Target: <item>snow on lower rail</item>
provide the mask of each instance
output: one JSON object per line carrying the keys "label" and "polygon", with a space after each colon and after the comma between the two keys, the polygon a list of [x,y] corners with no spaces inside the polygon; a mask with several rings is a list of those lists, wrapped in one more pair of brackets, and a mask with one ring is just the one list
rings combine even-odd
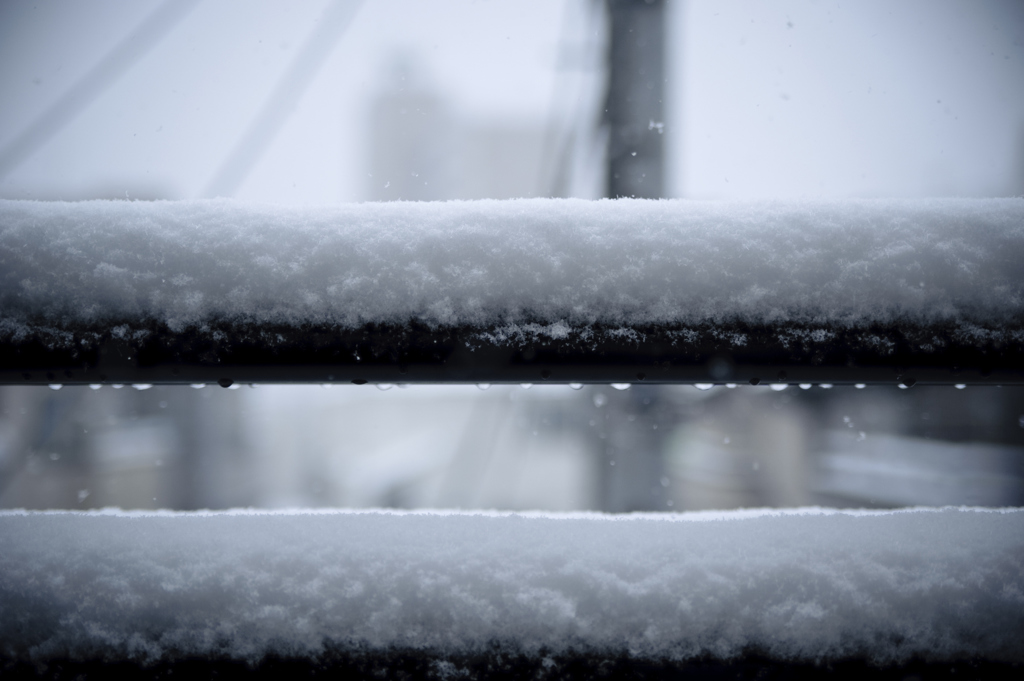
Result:
{"label": "snow on lower rail", "polygon": [[568,652],[655,660],[732,659],[755,652],[772,660],[838,661],[856,658],[883,665],[919,659],[935,662],[968,659],[1012,664],[1024,662],[1024,510],[947,509],[880,512],[794,511],[632,516],[358,512],[232,513],[7,512],[0,515],[0,658],[26,662],[121,659],[150,665],[200,656],[257,663],[268,656],[314,658],[328,651],[425,651],[441,659],[497,650],[510,654],[557,657]]}
{"label": "snow on lower rail", "polygon": [[121,318],[158,320],[177,330],[226,317],[273,324],[331,323],[349,327],[416,320],[429,325],[493,328],[526,323],[547,325],[550,334],[597,323],[622,327],[745,319],[751,322],[884,323],[902,319],[987,323],[1021,319],[1024,309],[1024,199],[873,200],[735,203],[625,200],[532,200],[419,203],[373,203],[302,209],[247,204],[225,200],[165,202],[92,201],[83,203],[0,201],[0,323],[8,330],[24,324],[62,324]]}

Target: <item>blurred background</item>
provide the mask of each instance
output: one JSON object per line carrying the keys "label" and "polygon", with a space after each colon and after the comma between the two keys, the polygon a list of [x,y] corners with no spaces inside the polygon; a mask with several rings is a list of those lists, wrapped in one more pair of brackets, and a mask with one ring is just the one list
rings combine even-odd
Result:
{"label": "blurred background", "polygon": [[[324,0],[296,3],[242,0],[97,0],[87,3],[1,1],[0,6],[0,198],[52,200],[141,200],[213,197],[302,205],[358,201],[625,196],[706,199],[993,196],[1024,195],[1024,4],[1018,0],[793,0],[774,2],[626,0]],[[379,390],[371,386],[111,387],[0,387],[0,506],[36,508],[176,508],[368,506],[633,511],[815,504],[884,507],[924,504],[1024,505],[1024,392],[1019,388],[796,386],[763,387],[621,386],[409,386]]]}
{"label": "blurred background", "polygon": [[922,505],[1024,506],[1024,392],[1021,388],[924,386],[913,387],[719,386],[704,391],[692,386],[443,386],[244,386],[226,390],[213,385],[205,387],[5,387],[0,394],[0,508],[96,508],[361,507],[651,511],[816,505],[877,508]]}

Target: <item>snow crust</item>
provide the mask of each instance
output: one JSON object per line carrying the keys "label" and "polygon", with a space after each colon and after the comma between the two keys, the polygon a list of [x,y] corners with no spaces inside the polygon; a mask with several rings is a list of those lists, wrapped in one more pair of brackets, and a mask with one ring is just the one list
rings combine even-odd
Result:
{"label": "snow crust", "polygon": [[875,200],[731,203],[681,201],[531,199],[506,201],[369,203],[298,209],[220,200],[168,202],[93,201],[80,203],[0,201],[0,331],[17,335],[40,325],[54,327],[134,320],[163,322],[174,332],[216,321],[294,325],[313,323],[354,327],[373,322],[404,324],[415,320],[434,327],[466,325],[493,329],[496,341],[530,328],[556,338],[595,324],[626,329],[654,324],[785,323],[856,325],[897,322],[1000,325],[1024,319],[1024,199]]}
{"label": "snow crust", "polygon": [[331,645],[361,649],[423,649],[442,654],[471,653],[495,644],[530,654],[587,651],[623,653],[642,658],[683,659],[704,655],[725,659],[754,650],[785,660],[860,657],[886,664],[920,656],[928,660],[981,659],[1024,662],[1024,510],[944,509],[857,513],[815,510],[628,516],[471,513],[299,512],[283,513],[0,513],[0,657],[42,662],[55,659],[131,659],[148,662],[211,654],[256,662],[267,654],[315,656]]}

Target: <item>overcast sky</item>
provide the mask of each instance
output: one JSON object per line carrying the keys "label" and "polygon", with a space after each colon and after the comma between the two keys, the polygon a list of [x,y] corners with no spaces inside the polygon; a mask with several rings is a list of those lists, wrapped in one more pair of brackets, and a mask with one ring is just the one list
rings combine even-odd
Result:
{"label": "overcast sky", "polygon": [[[996,195],[1024,194],[1024,3],[1014,0],[795,0],[770,2],[669,2],[670,94],[666,126],[671,194],[699,198]],[[286,121],[237,191],[238,198],[296,204],[362,200],[365,192],[367,118],[371,99],[384,85],[396,54],[412,57],[421,76],[465,119],[519,121],[542,127],[573,114],[585,125],[599,103],[585,55],[586,42],[603,39],[587,19],[590,0],[367,0],[361,4]],[[0,197],[56,197],[121,196],[187,198],[201,195],[304,44],[329,5],[326,0],[295,3],[243,0],[204,0],[44,145],[0,178]],[[0,2],[0,151],[7,146],[161,5],[147,0],[94,0],[88,3],[4,2]]]}

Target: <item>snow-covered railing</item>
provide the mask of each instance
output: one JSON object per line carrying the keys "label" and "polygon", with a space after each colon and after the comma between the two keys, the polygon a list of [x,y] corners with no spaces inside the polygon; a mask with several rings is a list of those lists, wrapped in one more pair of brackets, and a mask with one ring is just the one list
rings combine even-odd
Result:
{"label": "snow-covered railing", "polygon": [[297,513],[0,513],[0,675],[49,678],[172,677],[233,678],[247,672],[292,678],[335,672],[331,678],[692,678],[806,678],[822,673],[831,678],[1019,678],[1024,652],[1024,511],[952,509],[840,512],[806,509],[622,516],[460,513],[316,512]]}
{"label": "snow-covered railing", "polygon": [[147,202],[0,202],[0,383],[202,382],[636,382],[853,382],[1020,383],[1024,377],[1024,199],[917,201],[874,200],[745,203],[547,200],[362,204],[300,209],[217,201]]}

